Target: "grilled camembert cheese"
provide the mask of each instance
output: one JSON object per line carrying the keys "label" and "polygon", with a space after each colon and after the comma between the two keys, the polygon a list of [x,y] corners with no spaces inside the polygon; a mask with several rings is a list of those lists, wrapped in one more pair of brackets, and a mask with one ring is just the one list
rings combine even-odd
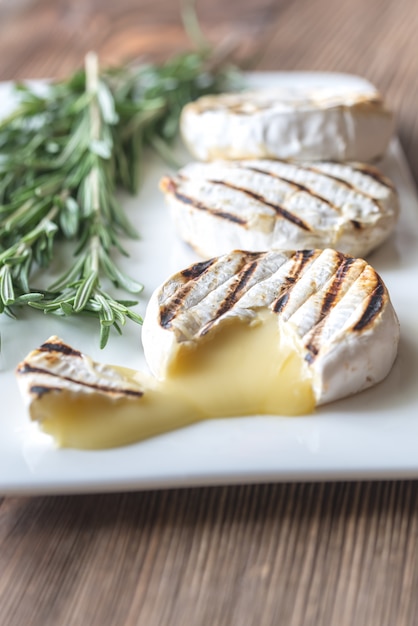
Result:
{"label": "grilled camembert cheese", "polygon": [[199,160],[261,158],[302,159],[325,159],[370,161],[383,155],[394,132],[394,118],[384,103],[381,95],[374,86],[359,77],[343,76],[336,74],[331,86],[320,79],[307,81],[302,76],[297,84],[293,82],[281,88],[204,96],[185,106],[182,112],[180,126],[183,139],[191,154]]}
{"label": "grilled camembert cheese", "polygon": [[399,329],[397,318],[382,280],[367,262],[330,250],[250,253],[237,250],[226,256],[195,264],[176,274],[155,291],[149,303],[143,326],[143,342],[146,358],[155,377],[118,367],[99,364],[54,337],[27,356],[17,369],[18,379],[32,418],[61,445],[79,448],[102,448],[126,444],[210,418],[260,414],[295,415],[310,413],[316,406],[356,393],[382,380],[390,370],[397,352]]}
{"label": "grilled camembert cheese", "polygon": [[383,242],[393,230],[399,213],[397,195],[391,181],[375,167],[358,163],[345,164],[333,162],[291,162],[275,160],[245,160],[241,161],[217,161],[210,163],[191,163],[180,170],[177,175],[163,177],[160,186],[167,199],[174,224],[181,238],[187,242],[202,256],[207,258],[224,254],[234,249],[261,251],[276,248],[284,249],[321,248],[331,247],[354,256],[364,256]]}
{"label": "grilled camembert cheese", "polygon": [[[193,395],[204,394],[205,402],[217,404],[229,395],[231,403],[237,402],[241,411],[250,406],[250,412],[297,413],[312,405],[320,405],[358,392],[382,380],[389,372],[396,357],[399,337],[399,324],[384,283],[374,269],[362,259],[351,257],[330,249],[322,250],[250,252],[234,251],[227,255],[196,264],[175,275],[154,292],[147,309],[142,336],[145,355],[152,372],[158,378],[177,377]],[[210,380],[208,393],[202,392]]]}

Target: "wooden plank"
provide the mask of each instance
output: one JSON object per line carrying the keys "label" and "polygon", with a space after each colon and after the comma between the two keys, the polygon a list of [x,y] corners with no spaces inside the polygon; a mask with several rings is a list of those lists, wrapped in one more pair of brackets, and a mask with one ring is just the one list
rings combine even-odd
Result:
{"label": "wooden plank", "polygon": [[269,485],[128,494],[46,498],[7,499],[0,508],[0,597],[5,625],[26,624],[174,624],[224,625],[279,624],[317,626],[322,624],[391,626],[414,623],[418,600],[414,590],[417,580],[417,482],[397,483]]}

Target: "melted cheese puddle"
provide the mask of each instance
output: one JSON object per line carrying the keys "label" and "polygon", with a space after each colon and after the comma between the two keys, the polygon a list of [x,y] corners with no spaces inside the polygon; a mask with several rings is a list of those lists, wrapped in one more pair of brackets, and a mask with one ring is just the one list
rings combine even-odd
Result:
{"label": "melted cheese puddle", "polygon": [[97,449],[125,445],[204,420],[212,418],[264,414],[281,415],[298,415],[312,412],[315,404],[309,370],[297,345],[279,334],[278,319],[275,314],[266,311],[252,323],[233,318],[225,321],[196,344],[182,344],[172,359],[165,380],[158,381],[141,373],[117,367],[113,368],[144,390],[143,397],[115,399],[99,393],[76,393],[64,390],[42,394],[31,406],[31,416],[40,422],[42,429],[53,436],[60,446],[87,449]]}

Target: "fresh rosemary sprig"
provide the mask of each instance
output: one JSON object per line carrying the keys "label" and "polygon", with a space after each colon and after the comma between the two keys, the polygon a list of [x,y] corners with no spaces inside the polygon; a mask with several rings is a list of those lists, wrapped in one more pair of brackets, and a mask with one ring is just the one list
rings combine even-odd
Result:
{"label": "fresh rosemary sprig", "polygon": [[[127,319],[140,323],[142,318],[130,308],[137,302],[113,298],[104,282],[136,295],[143,286],[122,272],[115,263],[114,252],[126,254],[121,242],[121,236],[137,236],[115,195],[120,187],[134,194],[138,190],[143,152],[149,146],[166,159],[172,157],[170,144],[177,134],[180,111],[185,103],[203,94],[222,91],[232,86],[237,74],[225,66],[211,68],[211,55],[206,47],[200,51],[181,55],[161,64],[121,68],[99,73],[97,57],[92,53],[86,56],[85,68],[68,79],[47,85],[42,93],[27,85],[18,85],[18,105],[10,116],[0,122],[0,311],[14,317],[16,307],[27,305],[45,312],[65,316],[83,313],[98,317],[100,324],[100,346],[106,346],[111,327],[120,332]],[[49,268],[59,244],[64,239],[73,242],[75,259],[63,275],[45,290],[34,287],[32,283],[40,268]]]}

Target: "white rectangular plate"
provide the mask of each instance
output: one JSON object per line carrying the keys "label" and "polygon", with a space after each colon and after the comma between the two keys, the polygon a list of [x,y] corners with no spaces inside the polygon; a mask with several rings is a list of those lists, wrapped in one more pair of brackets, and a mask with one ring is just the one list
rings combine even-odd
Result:
{"label": "white rectangular plate", "polygon": [[[0,494],[74,493],[257,482],[418,477],[418,388],[416,380],[418,366],[418,197],[398,141],[394,141],[380,167],[394,181],[400,196],[401,216],[394,235],[377,251],[368,258],[387,284],[401,323],[401,340],[398,358],[388,378],[381,384],[352,398],[318,409],[314,415],[299,418],[253,417],[218,420],[202,423],[127,447],[96,452],[56,449],[48,437],[39,433],[34,425],[30,424],[17,387],[14,370],[19,361],[53,334],[98,360],[140,369],[145,368],[140,339],[140,327],[129,323],[122,337],[113,336],[104,351],[99,350],[97,322],[80,318],[65,320],[32,312],[22,312],[18,322],[2,316],[0,323],[2,342],[0,357]],[[151,291],[172,273],[198,258],[178,241],[171,228],[163,197],[158,188],[159,177],[168,170],[159,160],[149,158],[146,163],[140,197],[123,199],[128,214],[141,234],[141,240],[125,242],[131,257],[119,260],[127,271],[146,285],[137,309],[143,315]],[[249,76],[250,81],[260,86],[292,80],[309,80],[310,74],[268,73]],[[0,85],[1,114],[13,105],[10,85]],[[324,82],[334,81],[333,75],[324,74]],[[62,270],[59,260],[53,269],[57,273]]]}

